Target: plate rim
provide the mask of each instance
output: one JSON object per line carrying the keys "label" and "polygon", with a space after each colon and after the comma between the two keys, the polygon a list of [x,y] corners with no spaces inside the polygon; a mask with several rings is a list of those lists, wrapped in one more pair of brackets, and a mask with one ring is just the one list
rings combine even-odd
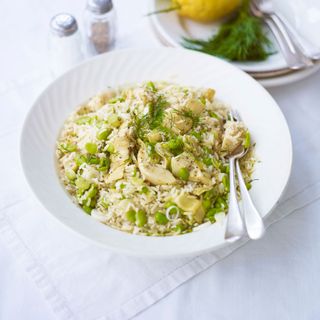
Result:
{"label": "plate rim", "polygon": [[[257,80],[261,82],[264,86],[269,87],[286,84],[300,80],[312,74],[320,69],[320,63],[301,69],[292,69],[288,67],[279,68],[275,68],[263,71],[257,70],[258,71],[248,70],[245,68],[239,66],[235,66],[253,77]],[[183,48],[180,44],[173,40],[171,36],[166,32],[159,21],[156,14],[150,15],[150,23],[153,30],[159,41],[165,46],[176,48]],[[153,0],[149,2],[150,13],[156,10],[156,2],[159,0]],[[225,60],[226,61],[234,65],[233,62]],[[274,79],[275,84],[271,83]],[[280,78],[283,81],[279,81]]]}

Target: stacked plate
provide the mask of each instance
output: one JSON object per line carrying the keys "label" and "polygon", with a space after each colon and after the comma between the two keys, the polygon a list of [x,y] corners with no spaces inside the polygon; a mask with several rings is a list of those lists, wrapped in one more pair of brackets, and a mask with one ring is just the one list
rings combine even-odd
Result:
{"label": "stacked plate", "polygon": [[[310,51],[320,49],[320,33],[316,31],[320,29],[320,2],[309,0],[302,1],[298,0],[273,0],[275,10],[281,14],[297,32],[297,36],[302,43],[306,52],[314,53]],[[273,42],[276,53],[270,56],[266,61],[258,62],[247,62],[243,63],[235,62],[234,64],[250,74],[258,80],[263,86],[270,87],[290,83],[304,78],[312,74],[320,68],[320,64],[301,70],[291,70],[287,65],[271,33],[270,38]],[[151,19],[155,32],[164,45],[175,47],[180,47],[182,37],[195,38],[201,38],[205,39],[212,35],[218,28],[220,23],[203,24],[179,17],[175,11],[167,13],[151,15]],[[151,2],[150,13],[170,6],[170,0],[153,0]]]}

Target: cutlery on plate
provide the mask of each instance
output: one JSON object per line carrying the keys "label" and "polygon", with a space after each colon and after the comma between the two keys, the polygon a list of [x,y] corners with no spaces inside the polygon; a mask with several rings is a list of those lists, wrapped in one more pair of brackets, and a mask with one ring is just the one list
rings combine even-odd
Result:
{"label": "cutlery on plate", "polygon": [[305,55],[301,47],[292,35],[289,29],[279,15],[275,11],[271,0],[252,0],[250,3],[250,8],[253,15],[264,20],[274,35],[282,53],[288,65],[288,67],[294,70],[302,69],[313,65],[313,61]]}
{"label": "cutlery on plate", "polygon": [[[258,211],[254,205],[242,175],[239,160],[249,151],[241,146],[241,147],[236,150],[236,152],[229,157],[230,175],[230,183],[229,206],[227,217],[227,222],[225,234],[225,238],[229,243],[237,240],[245,234],[245,230],[243,220],[244,220],[248,236],[252,239],[258,239],[262,237],[265,231],[263,220]],[[235,179],[235,172],[236,172],[238,179],[242,202],[242,215],[239,208]],[[230,111],[230,119],[237,121],[241,121],[241,118],[238,112]]]}
{"label": "cutlery on plate", "polygon": [[229,242],[233,242],[241,238],[245,234],[245,230],[242,216],[240,211],[237,197],[237,193],[235,179],[235,163],[237,159],[243,157],[246,151],[242,147],[240,151],[235,153],[229,157],[229,165],[230,169],[229,176],[230,185],[229,192],[229,199],[228,206],[227,221],[225,233],[225,239]]}
{"label": "cutlery on plate", "polygon": [[[248,235],[252,239],[258,239],[262,237],[265,232],[265,229],[263,221],[258,211],[253,203],[245,182],[243,178],[240,166],[239,159],[238,157],[235,164],[236,166],[236,172],[239,184],[242,202],[243,215]],[[232,118],[237,121],[241,121],[241,115],[235,110],[232,114]],[[243,156],[247,153],[248,149],[245,149]]]}

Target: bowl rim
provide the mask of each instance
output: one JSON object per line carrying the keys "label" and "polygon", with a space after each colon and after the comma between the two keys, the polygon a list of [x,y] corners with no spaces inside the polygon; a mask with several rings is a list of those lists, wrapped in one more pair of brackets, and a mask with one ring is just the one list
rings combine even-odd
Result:
{"label": "bowl rim", "polygon": [[[230,246],[230,243],[226,242],[207,248],[191,252],[186,250],[180,253],[171,253],[167,254],[164,252],[132,252],[130,249],[121,247],[122,248],[116,247],[85,235],[68,224],[65,223],[57,216],[48,209],[45,202],[38,195],[36,189],[27,172],[28,170],[24,159],[23,142],[23,136],[35,107],[41,100],[48,90],[55,86],[56,83],[82,66],[89,65],[94,61],[98,60],[102,60],[111,55],[116,55],[120,52],[129,52],[142,53],[150,50],[154,52],[161,50],[167,51],[171,50],[184,52],[186,51],[190,52],[190,50],[179,48],[143,48],[123,49],[117,50],[93,57],[75,66],[59,76],[52,81],[44,88],[31,105],[25,116],[21,131],[19,142],[19,149],[20,161],[24,174],[25,179],[30,189],[41,206],[57,221],[66,228],[86,240],[102,248],[110,250],[117,253],[121,253],[130,256],[135,256],[155,258],[185,257],[204,253],[217,250],[224,247]],[[286,171],[285,182],[277,200],[263,218],[264,220],[271,214],[286,190],[289,180],[291,174],[293,157],[292,140],[290,131],[286,119],[278,105],[271,95],[255,80],[243,71],[231,64],[221,59],[209,56],[230,67],[236,72],[240,73],[247,78],[248,81],[253,82],[265,92],[273,102],[277,108],[288,133],[289,142],[287,170]],[[198,52],[192,52],[193,55],[208,55]],[[130,236],[135,236],[147,238],[151,238],[143,235],[134,235],[130,234]],[[179,235],[175,236],[170,236],[170,238],[177,237],[182,237],[186,235]],[[237,243],[242,240],[247,237],[242,237]],[[169,237],[156,237],[164,239]],[[122,233],[126,233],[125,232],[117,230]]]}

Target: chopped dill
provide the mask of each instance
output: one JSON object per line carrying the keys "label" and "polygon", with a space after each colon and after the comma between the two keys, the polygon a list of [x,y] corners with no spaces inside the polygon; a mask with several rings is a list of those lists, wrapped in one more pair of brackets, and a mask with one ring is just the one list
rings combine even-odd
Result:
{"label": "chopped dill", "polygon": [[146,87],[150,89],[152,92],[156,92],[157,90],[153,82],[151,81],[150,81],[146,83]]}
{"label": "chopped dill", "polygon": [[167,102],[163,97],[163,96],[160,95],[155,101],[149,104],[149,114],[150,128],[153,129],[157,128],[158,127],[161,125],[164,117],[164,111],[168,103]]}
{"label": "chopped dill", "polygon": [[192,126],[194,127],[198,125],[200,120],[200,117],[190,110],[188,109],[185,109],[181,110],[175,110],[175,112],[183,116],[192,120]]}
{"label": "chopped dill", "polygon": [[167,105],[167,101],[161,95],[157,97],[153,100],[153,101],[149,103],[148,108],[149,109],[147,114],[141,117],[135,114],[134,116],[136,135],[142,140],[144,140],[146,132],[149,130],[152,130],[157,128],[161,128],[164,116],[164,112]]}
{"label": "chopped dill", "polygon": [[186,48],[206,53],[211,55],[218,56],[233,61],[261,61],[267,59],[269,55],[274,53],[271,42],[263,29],[262,20],[251,15],[249,7],[249,0],[244,0],[241,7],[234,17],[221,25],[217,33],[206,40],[183,38],[182,45]]}

